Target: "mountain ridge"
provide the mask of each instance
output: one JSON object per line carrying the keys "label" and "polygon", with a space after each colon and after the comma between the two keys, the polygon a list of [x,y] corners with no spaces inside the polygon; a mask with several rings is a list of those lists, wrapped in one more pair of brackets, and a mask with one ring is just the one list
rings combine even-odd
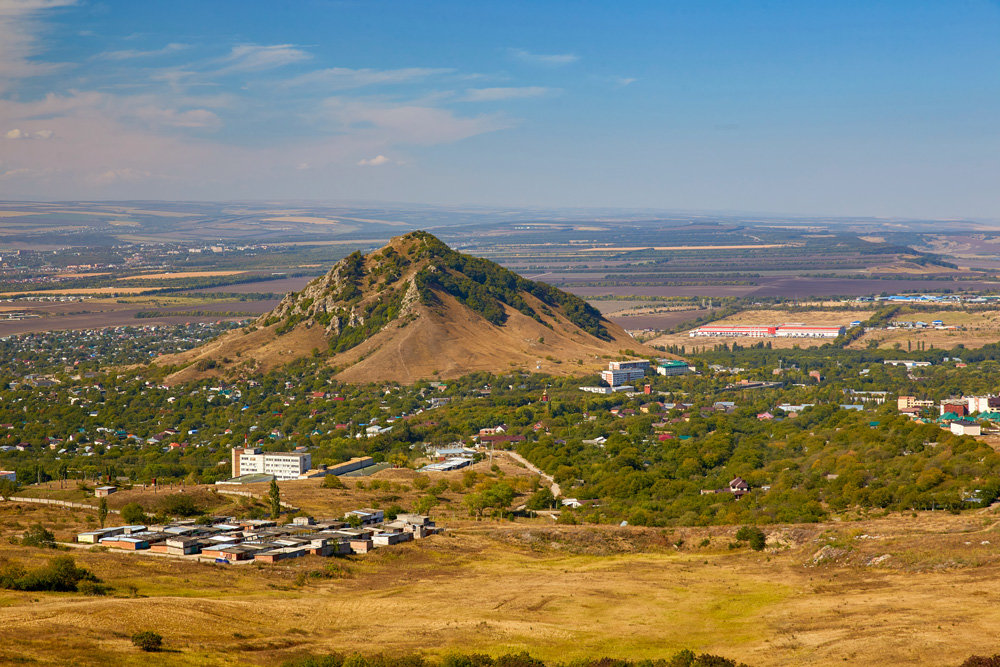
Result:
{"label": "mountain ridge", "polygon": [[583,374],[596,369],[603,358],[622,356],[626,348],[648,356],[659,353],[640,344],[580,298],[540,282],[531,281],[488,260],[458,253],[428,232],[418,231],[393,238],[385,247],[365,255],[357,251],[337,262],[326,274],[310,282],[303,290],[286,295],[275,308],[244,329],[235,330],[195,350],[156,359],[155,364],[186,366],[167,377],[172,383],[207,376],[232,377],[267,371],[306,356],[326,355],[340,379],[353,382],[396,381],[406,384],[422,379],[448,378],[474,371],[532,370],[560,375]]}

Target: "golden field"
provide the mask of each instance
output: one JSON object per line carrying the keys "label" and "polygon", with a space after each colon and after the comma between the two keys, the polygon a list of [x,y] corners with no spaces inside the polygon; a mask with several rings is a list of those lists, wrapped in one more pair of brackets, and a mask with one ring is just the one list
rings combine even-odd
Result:
{"label": "golden field", "polygon": [[[454,507],[436,515],[448,531],[423,540],[342,559],[304,558],[272,565],[217,565],[163,557],[72,548],[69,553],[116,590],[110,597],[0,591],[0,663],[65,664],[146,664],[150,658],[130,645],[130,635],[149,628],[163,634],[167,650],[154,656],[158,665],[268,665],[309,653],[339,652],[440,654],[451,650],[499,653],[524,650],[550,661],[599,656],[638,658],[669,656],[682,647],[740,659],[751,665],[958,665],[967,655],[1000,653],[996,632],[1000,610],[993,602],[1000,593],[1000,532],[995,511],[870,516],[824,524],[767,526],[768,546],[763,552],[729,548],[736,527],[666,529],[601,526],[560,526],[545,518],[512,522],[472,521]],[[37,565],[56,551],[15,547],[8,538],[37,521],[49,526],[62,541],[93,523],[93,513],[0,502],[0,557]],[[322,490],[315,481],[283,485],[286,499],[326,516],[378,499],[348,479],[349,490]],[[335,564],[331,579],[299,576]],[[387,477],[403,481],[413,474],[396,470]]]}

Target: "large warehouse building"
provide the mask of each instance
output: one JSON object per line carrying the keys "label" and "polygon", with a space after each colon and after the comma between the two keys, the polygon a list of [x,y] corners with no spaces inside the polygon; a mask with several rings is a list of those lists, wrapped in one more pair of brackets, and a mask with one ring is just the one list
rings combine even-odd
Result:
{"label": "large warehouse building", "polygon": [[708,325],[694,329],[689,332],[689,337],[792,337],[815,338],[835,338],[845,332],[845,326],[812,326],[800,324],[784,324],[780,325]]}

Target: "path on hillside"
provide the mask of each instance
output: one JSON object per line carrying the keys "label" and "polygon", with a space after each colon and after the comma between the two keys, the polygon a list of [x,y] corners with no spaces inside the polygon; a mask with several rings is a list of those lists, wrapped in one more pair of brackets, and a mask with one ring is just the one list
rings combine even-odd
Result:
{"label": "path on hillside", "polygon": [[551,484],[550,490],[555,498],[560,497],[561,493],[560,487],[554,480],[552,476],[544,472],[531,463],[518,453],[504,449],[504,453],[516,461],[524,465],[528,470],[537,474]]}

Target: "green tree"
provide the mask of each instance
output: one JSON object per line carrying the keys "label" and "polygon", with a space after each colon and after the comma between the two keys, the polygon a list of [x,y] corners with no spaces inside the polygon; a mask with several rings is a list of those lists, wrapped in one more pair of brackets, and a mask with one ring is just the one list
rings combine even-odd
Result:
{"label": "green tree", "polygon": [[130,502],[123,507],[121,511],[121,517],[126,524],[137,525],[146,523],[147,517],[144,508],[136,502]]}
{"label": "green tree", "polygon": [[105,526],[106,519],[109,512],[108,505],[106,497],[102,497],[99,504],[98,511],[98,517],[101,528]]}
{"label": "green tree", "polygon": [[533,510],[548,509],[555,507],[556,500],[549,488],[543,487],[538,490],[529,497],[526,503],[526,507]]}
{"label": "green tree", "polygon": [[0,479],[0,496],[5,500],[7,500],[18,491],[19,486],[16,481],[11,480],[8,478]]}
{"label": "green tree", "polygon": [[268,501],[270,506],[271,518],[276,520],[280,515],[281,509],[280,490],[276,479],[272,479],[269,489],[268,496]]}

